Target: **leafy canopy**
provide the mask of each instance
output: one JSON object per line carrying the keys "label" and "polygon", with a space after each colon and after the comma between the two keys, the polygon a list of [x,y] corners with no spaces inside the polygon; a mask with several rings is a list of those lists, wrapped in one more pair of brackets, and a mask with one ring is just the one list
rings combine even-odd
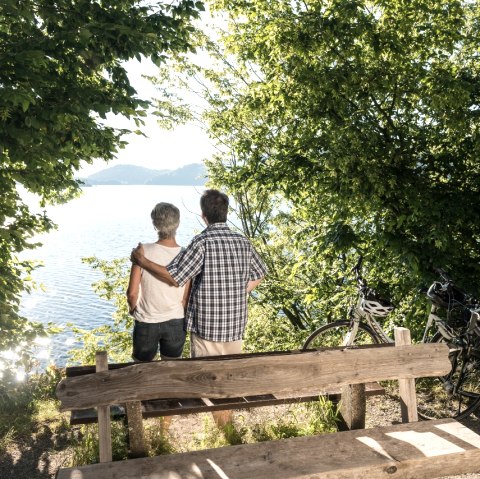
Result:
{"label": "leafy canopy", "polygon": [[[258,188],[271,201],[284,204],[283,219],[274,209],[267,219],[263,231],[264,255],[271,255],[276,270],[266,300],[276,298],[285,305],[299,305],[314,315],[296,315],[302,321],[326,321],[333,297],[338,302],[358,253],[364,253],[373,283],[377,281],[405,312],[411,327],[424,311],[415,290],[432,279],[432,266],[446,268],[461,285],[474,293],[480,292],[480,194],[479,21],[479,2],[442,0],[293,0],[211,0],[211,9],[217,14],[219,29],[215,41],[199,36],[199,43],[216,61],[208,69],[187,57],[176,63],[185,84],[198,91],[208,105],[204,111],[193,111],[190,116],[204,122],[219,145],[219,153],[210,163],[210,177],[233,194],[258,199]],[[168,115],[174,110],[165,108],[164,96],[157,106]],[[180,120],[185,120],[185,104],[177,109]]]}
{"label": "leafy canopy", "polygon": [[112,128],[104,121],[109,113],[133,118],[139,127],[149,103],[138,97],[127,76],[124,61],[147,57],[160,66],[171,53],[188,51],[191,47],[192,19],[197,18],[203,6],[201,1],[179,0],[174,2],[127,0],[3,0],[0,4],[0,232],[0,351],[16,347],[24,339],[30,339],[39,333],[39,328],[17,316],[20,293],[28,286],[28,275],[33,265],[18,259],[18,252],[34,247],[33,236],[51,229],[53,225],[46,215],[32,214],[21,199],[18,186],[38,195],[42,204],[63,202],[79,193],[79,183],[73,178],[83,162],[90,163],[95,159],[111,160],[124,144],[122,136],[126,131]]}

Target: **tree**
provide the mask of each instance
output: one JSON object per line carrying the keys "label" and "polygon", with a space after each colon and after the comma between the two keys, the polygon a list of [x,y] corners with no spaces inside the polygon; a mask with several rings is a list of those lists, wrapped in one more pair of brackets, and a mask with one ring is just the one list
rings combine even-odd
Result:
{"label": "tree", "polygon": [[29,340],[41,331],[40,326],[28,322],[17,315],[21,291],[29,287],[28,274],[33,264],[18,259],[18,253],[36,245],[31,241],[35,234],[47,231],[54,226],[46,215],[32,214],[21,199],[18,186],[38,195],[42,204],[66,201],[79,192],[79,182],[73,177],[83,162],[90,163],[95,159],[111,160],[124,144],[122,137],[127,131],[112,128],[104,122],[108,113],[133,118],[139,128],[149,104],[137,96],[129,81],[123,62],[135,58],[139,61],[146,56],[160,66],[171,53],[191,50],[190,36],[193,30],[191,22],[203,8],[201,1],[179,0],[175,2],[128,0],[3,0],[0,5],[0,186],[1,195],[0,216],[0,351],[17,347],[23,340]]}
{"label": "tree", "polygon": [[415,288],[432,279],[432,266],[443,266],[471,292],[480,292],[480,226],[476,212],[480,210],[479,61],[477,50],[479,35],[479,6],[477,2],[436,0],[323,0],[288,1],[282,0],[212,0],[212,10],[218,12],[225,27],[217,42],[203,42],[222,62],[221,71],[191,66],[183,70],[195,79],[209,105],[202,117],[222,149],[212,163],[217,181],[236,191],[261,185],[264,191],[289,205],[289,251],[283,252],[292,272],[300,272],[311,280],[308,289],[302,291],[303,297],[324,302],[343,286],[357,254],[364,253],[371,275],[402,305],[411,322],[420,314]]}

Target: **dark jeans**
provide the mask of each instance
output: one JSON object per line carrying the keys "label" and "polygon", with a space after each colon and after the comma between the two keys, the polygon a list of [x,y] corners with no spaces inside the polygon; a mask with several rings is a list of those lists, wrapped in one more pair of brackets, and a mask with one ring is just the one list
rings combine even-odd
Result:
{"label": "dark jeans", "polygon": [[159,349],[161,357],[166,358],[177,358],[181,357],[186,337],[186,333],[184,329],[184,318],[157,323],[146,323],[135,320],[133,332],[133,347],[132,358],[137,361],[150,361],[154,359]]}

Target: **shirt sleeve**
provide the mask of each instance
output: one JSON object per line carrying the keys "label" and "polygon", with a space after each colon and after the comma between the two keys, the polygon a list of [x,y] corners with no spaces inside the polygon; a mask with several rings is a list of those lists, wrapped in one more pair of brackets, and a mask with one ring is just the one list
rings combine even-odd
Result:
{"label": "shirt sleeve", "polygon": [[249,280],[252,281],[260,279],[264,277],[268,271],[266,266],[252,245],[252,256],[250,270]]}
{"label": "shirt sleeve", "polygon": [[169,273],[179,286],[185,285],[188,280],[196,276],[201,272],[204,258],[204,248],[202,243],[194,241],[192,241],[187,248],[180,252],[166,267]]}

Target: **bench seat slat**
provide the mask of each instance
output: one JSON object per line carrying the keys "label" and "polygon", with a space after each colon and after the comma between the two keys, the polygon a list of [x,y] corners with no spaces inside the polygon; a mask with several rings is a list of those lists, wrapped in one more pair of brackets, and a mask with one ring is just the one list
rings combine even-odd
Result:
{"label": "bench seat slat", "polygon": [[[321,395],[335,402],[340,400],[342,392],[338,389],[325,392],[320,392],[316,390],[308,392],[302,395],[298,394],[269,394],[253,396],[247,396],[242,398],[210,399],[212,405],[206,404],[204,400],[195,398],[177,399],[166,399],[142,401],[142,412],[143,418],[161,417],[182,414],[193,414],[217,410],[242,409],[265,406],[315,401]],[[80,410],[73,410],[70,419],[71,425],[97,423],[97,414],[95,408]],[[385,389],[377,383],[366,383],[365,388],[366,396],[380,395],[385,393]],[[119,419],[125,416],[125,408],[120,405],[111,405],[111,411],[112,419]]]}
{"label": "bench seat slat", "polygon": [[477,472],[480,462],[480,436],[454,420],[449,419],[396,425],[380,428],[342,432],[318,436],[297,438],[184,453],[85,466],[60,470],[56,479],[135,479],[259,479],[270,477],[277,479],[336,479],[351,477],[358,479],[405,478],[427,479],[453,474]]}

